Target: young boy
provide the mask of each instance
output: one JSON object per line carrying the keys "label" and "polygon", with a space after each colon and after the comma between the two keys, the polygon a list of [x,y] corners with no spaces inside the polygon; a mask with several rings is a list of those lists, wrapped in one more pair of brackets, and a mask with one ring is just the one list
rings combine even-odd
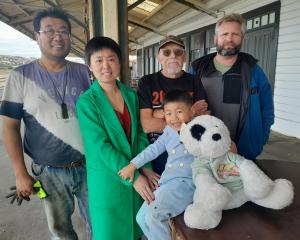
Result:
{"label": "young boy", "polygon": [[128,179],[133,180],[135,170],[140,168],[145,164],[151,161],[165,151],[169,152],[165,170],[161,176],[159,183],[160,187],[154,192],[155,198],[153,202],[148,205],[145,201],[137,215],[137,221],[146,236],[150,240],[156,240],[160,239],[167,240],[171,239],[171,235],[170,228],[168,223],[169,219],[181,214],[192,201],[195,188],[192,179],[192,171],[190,165],[195,157],[189,154],[183,145],[179,140],[179,133],[182,123],[187,123],[193,118],[194,112],[192,105],[192,99],[188,93],[180,90],[176,90],[167,93],[164,99],[163,106],[165,120],[167,124],[162,135],[154,143],[150,145],[142,152],[133,159],[130,164],[119,171],[119,175],[124,179]]}

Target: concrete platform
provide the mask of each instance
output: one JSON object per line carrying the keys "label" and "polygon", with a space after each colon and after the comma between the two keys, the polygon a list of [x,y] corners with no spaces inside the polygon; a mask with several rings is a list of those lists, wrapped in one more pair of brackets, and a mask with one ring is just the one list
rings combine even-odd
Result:
{"label": "concrete platform", "polygon": [[[11,205],[5,197],[9,192],[9,187],[16,184],[15,183],[14,177],[11,165],[3,146],[2,135],[0,138],[0,240],[46,240],[50,239],[45,216],[42,208],[41,201],[34,196],[30,202],[24,202],[19,208],[15,205]],[[288,137],[273,131],[270,138],[269,144],[265,146],[264,151],[259,158],[262,159],[271,159],[298,162],[300,163],[300,140],[295,138]],[[76,208],[75,213],[73,217],[75,228],[79,236],[80,240],[84,239],[84,228],[78,213],[78,208]],[[25,163],[30,164],[30,160],[27,158]],[[1,121],[0,123],[0,129],[1,127]]]}
{"label": "concrete platform", "polygon": [[260,159],[266,159],[286,161],[299,162],[300,165],[300,139],[298,139],[294,137],[289,137],[279,133],[272,131],[269,140],[268,144],[264,146],[264,150],[262,154],[257,158]]}

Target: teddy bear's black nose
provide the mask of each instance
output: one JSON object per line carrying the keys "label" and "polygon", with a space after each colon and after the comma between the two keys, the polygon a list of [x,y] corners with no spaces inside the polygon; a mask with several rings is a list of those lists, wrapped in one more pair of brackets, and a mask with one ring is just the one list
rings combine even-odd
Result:
{"label": "teddy bear's black nose", "polygon": [[221,139],[221,135],[217,133],[212,135],[212,139],[215,141],[217,141]]}

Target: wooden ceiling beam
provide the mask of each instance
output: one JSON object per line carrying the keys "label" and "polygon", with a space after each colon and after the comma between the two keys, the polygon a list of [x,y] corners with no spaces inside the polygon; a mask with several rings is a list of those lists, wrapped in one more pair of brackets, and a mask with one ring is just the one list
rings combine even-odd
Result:
{"label": "wooden ceiling beam", "polygon": [[139,0],[134,3],[128,6],[127,9],[129,11],[133,9],[145,1],[146,0]]}
{"label": "wooden ceiling beam", "polygon": [[13,25],[24,24],[28,23],[32,21],[32,16],[28,16],[26,17],[17,17],[10,21],[10,24]]}
{"label": "wooden ceiling beam", "polygon": [[165,7],[173,0],[168,0],[166,1],[162,4],[158,6],[160,7],[155,8],[151,13],[151,15],[150,15],[145,18],[144,18],[142,22],[144,22],[148,20],[149,19],[158,12],[162,10],[163,8],[167,8]]}
{"label": "wooden ceiling beam", "polygon": [[28,9],[28,8],[34,10],[39,9],[37,10],[41,9],[45,9],[45,7],[43,6],[38,6],[29,4],[15,3],[8,2],[4,1],[2,1],[1,0],[0,5],[6,6],[5,5],[16,7],[14,6],[18,6]]}
{"label": "wooden ceiling beam", "polygon": [[16,5],[17,4],[19,3],[14,0],[11,0],[14,5],[22,12],[27,16],[30,16],[30,13],[29,13],[20,6]]}
{"label": "wooden ceiling beam", "polygon": [[215,12],[203,7],[202,7],[197,4],[196,6],[195,4],[185,0],[173,0],[175,1],[191,8],[198,11],[209,15],[215,18],[218,18],[217,14]]}
{"label": "wooden ceiling beam", "polygon": [[71,38],[74,38],[75,39],[84,45],[86,44],[86,43],[75,35],[73,34],[71,34]]}
{"label": "wooden ceiling beam", "polygon": [[[67,13],[70,19],[78,25],[82,27],[87,31],[88,30],[86,25],[80,21],[72,15],[69,13],[69,10]],[[43,0],[45,3],[52,7],[58,7],[58,6],[49,0]]]}
{"label": "wooden ceiling beam", "polygon": [[128,19],[128,23],[142,28],[148,30],[146,31],[150,31],[153,32],[162,36],[166,36],[167,34],[156,30],[155,27],[149,25],[144,23],[138,22],[134,20],[130,19]]}
{"label": "wooden ceiling beam", "polygon": [[9,20],[10,22],[10,17],[1,12],[1,9],[0,11],[0,20],[2,20],[6,23],[8,24]]}
{"label": "wooden ceiling beam", "polygon": [[71,48],[71,52],[75,54],[75,55],[83,58],[84,56],[84,50],[81,48],[77,46],[76,45],[76,49],[75,46],[72,46]]}

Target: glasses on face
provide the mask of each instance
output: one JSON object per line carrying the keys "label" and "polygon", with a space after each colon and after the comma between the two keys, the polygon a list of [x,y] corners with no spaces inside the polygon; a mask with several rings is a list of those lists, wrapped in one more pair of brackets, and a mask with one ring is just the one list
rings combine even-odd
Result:
{"label": "glasses on face", "polygon": [[179,48],[177,49],[172,50],[170,49],[161,49],[162,53],[165,57],[169,57],[171,55],[172,51],[176,57],[180,57],[184,54],[184,50]]}
{"label": "glasses on face", "polygon": [[52,39],[55,38],[56,35],[58,35],[63,39],[69,39],[70,37],[70,32],[66,30],[58,31],[57,31],[53,29],[44,29],[46,30],[41,30],[37,32],[45,34],[48,38]]}

